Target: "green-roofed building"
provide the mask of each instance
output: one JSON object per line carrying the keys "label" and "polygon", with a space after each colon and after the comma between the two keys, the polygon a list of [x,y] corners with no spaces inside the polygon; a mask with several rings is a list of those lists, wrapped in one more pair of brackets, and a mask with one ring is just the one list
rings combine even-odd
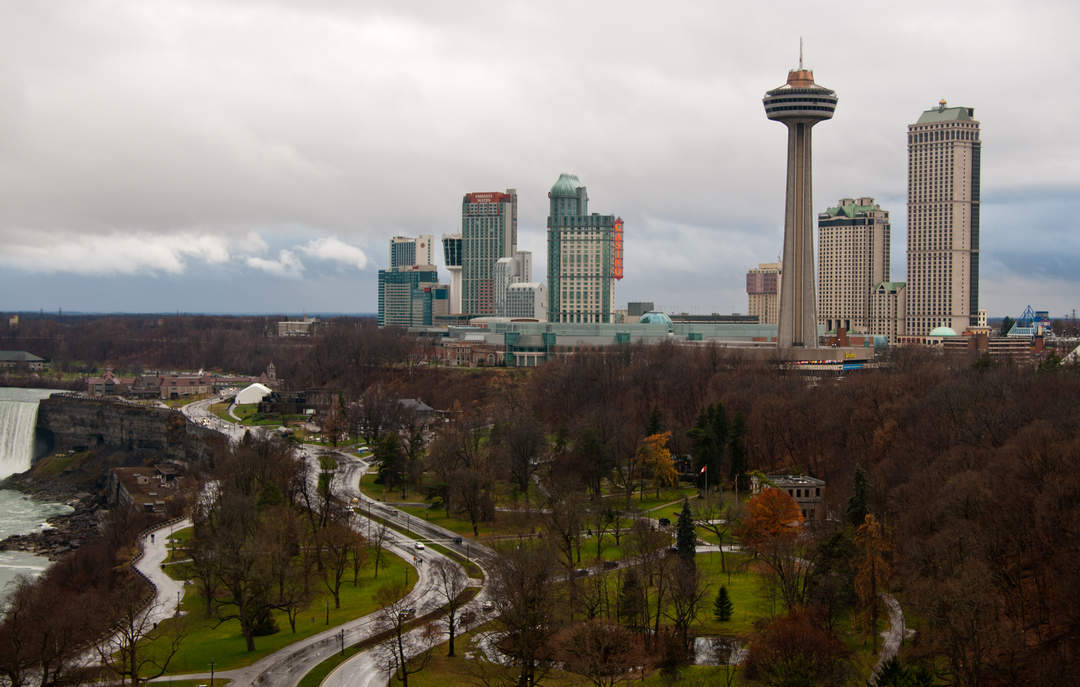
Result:
{"label": "green-roofed building", "polygon": [[890,345],[897,345],[898,337],[905,334],[906,298],[906,282],[885,281],[876,285],[870,295],[870,303],[871,319],[870,330],[872,334],[885,336]]}
{"label": "green-roofed building", "polygon": [[613,215],[602,215],[588,212],[588,196],[586,188],[575,175],[562,173],[549,192],[549,214],[547,222],[548,244],[548,318],[551,323],[597,324],[613,322],[615,281],[622,278],[622,220]]}
{"label": "green-roofed building", "polygon": [[850,334],[882,333],[871,331],[871,294],[875,286],[890,279],[890,252],[891,230],[888,211],[884,210],[869,197],[842,198],[837,205],[818,215],[818,318],[827,333],[844,329]]}
{"label": "green-roofed building", "polygon": [[916,122],[908,126],[908,211],[907,310],[904,336],[925,338],[935,327],[946,326],[960,333],[979,322],[980,194],[981,144],[979,122],[974,119],[974,108],[949,107],[943,99],[938,106],[923,112]]}

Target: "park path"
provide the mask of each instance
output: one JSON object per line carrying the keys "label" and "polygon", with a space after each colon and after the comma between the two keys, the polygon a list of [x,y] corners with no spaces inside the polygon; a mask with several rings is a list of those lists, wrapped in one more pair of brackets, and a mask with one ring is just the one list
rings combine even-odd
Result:
{"label": "park path", "polygon": [[174,532],[194,525],[189,517],[184,519],[171,521],[156,529],[144,533],[139,542],[142,548],[142,555],[133,566],[154,586],[155,592],[154,598],[147,610],[148,618],[153,625],[177,615],[184,592],[183,581],[176,580],[167,575],[161,567],[168,557],[168,541]]}
{"label": "park path", "polygon": [[907,633],[903,612],[899,602],[890,594],[882,592],[880,596],[888,608],[890,620],[890,628],[883,632],[884,642],[878,660],[873,671],[872,681],[876,682],[876,678],[883,665],[897,655],[899,648]]}

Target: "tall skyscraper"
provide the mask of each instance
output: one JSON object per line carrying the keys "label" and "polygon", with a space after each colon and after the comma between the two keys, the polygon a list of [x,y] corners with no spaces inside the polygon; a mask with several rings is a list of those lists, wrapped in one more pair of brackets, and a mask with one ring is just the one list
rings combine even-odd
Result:
{"label": "tall skyscraper", "polygon": [[442,238],[445,264],[450,274],[449,297],[449,304],[450,312],[457,314],[462,312],[461,308],[462,302],[462,234],[444,234]]}
{"label": "tall skyscraper", "polygon": [[978,322],[979,300],[980,134],[973,108],[949,107],[943,99],[938,107],[925,111],[916,122],[908,126],[908,237],[906,334],[923,337],[936,327],[944,325],[959,333]]}
{"label": "tall skyscraper", "polygon": [[748,300],[748,315],[757,316],[759,324],[777,324],[779,316],[779,296],[781,280],[781,263],[763,263],[754,268],[748,270],[746,277],[746,288]]}
{"label": "tall skyscraper", "polygon": [[462,293],[461,312],[473,315],[493,315],[495,297],[494,270],[496,261],[500,258],[513,256],[516,249],[517,229],[517,195],[515,189],[507,189],[506,193],[494,192],[465,194],[462,203]]}
{"label": "tall skyscraper", "polygon": [[871,333],[871,292],[877,285],[890,280],[890,232],[889,213],[875,204],[873,198],[842,198],[836,207],[831,207],[818,215],[818,317],[827,332],[843,328],[850,333],[862,334]]}
{"label": "tall skyscraper", "polygon": [[389,269],[393,270],[412,267],[417,265],[426,266],[434,264],[433,239],[432,235],[421,235],[417,237],[394,236],[390,239],[389,262]]}
{"label": "tall skyscraper", "polygon": [[563,173],[549,191],[548,244],[548,317],[550,322],[591,323],[613,323],[615,281],[622,278],[622,220],[613,215],[588,214],[588,191],[576,176]]}
{"label": "tall skyscraper", "polygon": [[781,288],[777,343],[779,348],[803,347],[812,348],[817,346],[817,322],[814,284],[812,202],[812,128],[816,123],[831,118],[838,100],[835,92],[815,83],[812,71],[802,67],[801,49],[799,68],[790,71],[785,85],[767,92],[763,102],[768,119],[784,123],[788,129],[788,142],[784,245],[782,267],[784,277]]}

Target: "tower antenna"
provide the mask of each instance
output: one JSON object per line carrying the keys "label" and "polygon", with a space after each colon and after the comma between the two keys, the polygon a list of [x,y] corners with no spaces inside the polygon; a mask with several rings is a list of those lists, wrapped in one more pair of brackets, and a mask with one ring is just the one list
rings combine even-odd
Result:
{"label": "tower antenna", "polygon": [[799,61],[799,70],[802,71],[803,69],[803,39],[804,38],[800,37]]}

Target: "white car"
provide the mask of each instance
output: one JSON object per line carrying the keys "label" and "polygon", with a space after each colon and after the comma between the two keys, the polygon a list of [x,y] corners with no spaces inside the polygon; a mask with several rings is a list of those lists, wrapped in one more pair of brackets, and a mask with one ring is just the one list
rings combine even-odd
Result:
{"label": "white car", "polygon": [[414,547],[418,550],[424,550],[425,546],[422,542],[416,542]]}

